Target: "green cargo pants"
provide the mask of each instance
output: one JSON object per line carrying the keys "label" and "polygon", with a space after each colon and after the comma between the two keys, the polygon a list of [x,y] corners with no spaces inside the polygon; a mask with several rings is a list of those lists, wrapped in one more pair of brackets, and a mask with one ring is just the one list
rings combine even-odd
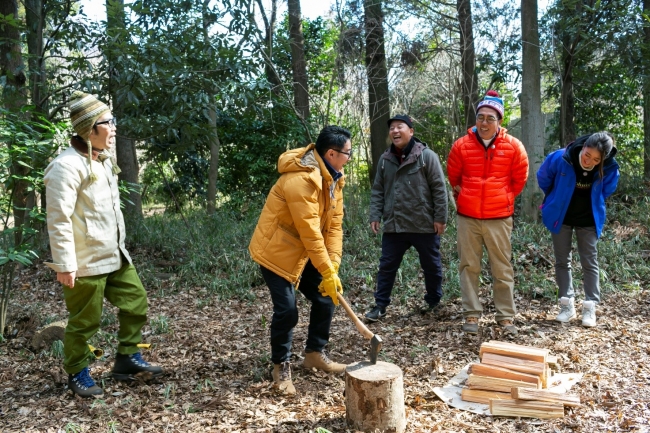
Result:
{"label": "green cargo pants", "polygon": [[87,367],[91,356],[87,341],[99,330],[102,313],[104,297],[119,310],[118,316],[119,324],[118,339],[119,343],[117,352],[123,354],[132,354],[138,352],[137,344],[141,342],[141,329],[146,324],[147,304],[147,295],[134,266],[128,263],[120,269],[112,273],[78,278],[75,282],[74,289],[64,285],[63,291],[69,317],[64,337],[64,369],[69,374],[75,374]]}

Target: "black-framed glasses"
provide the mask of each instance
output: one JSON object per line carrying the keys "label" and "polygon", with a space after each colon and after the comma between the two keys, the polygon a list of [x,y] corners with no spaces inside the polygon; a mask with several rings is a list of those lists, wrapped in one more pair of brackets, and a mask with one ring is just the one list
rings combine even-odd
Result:
{"label": "black-framed glasses", "polygon": [[479,122],[481,123],[485,121],[486,122],[490,124],[491,124],[495,123],[498,119],[496,117],[492,116],[486,116],[481,114],[476,117],[477,122]]}
{"label": "black-framed glasses", "polygon": [[110,126],[117,126],[117,119],[114,117],[105,121],[100,122],[96,122],[94,126],[103,125],[101,124],[106,124]]}
{"label": "black-framed glasses", "polygon": [[348,152],[343,151],[335,148],[330,148],[333,150],[339,153],[346,155],[349,158],[347,159],[351,159],[353,155],[353,149],[349,149],[351,150]]}

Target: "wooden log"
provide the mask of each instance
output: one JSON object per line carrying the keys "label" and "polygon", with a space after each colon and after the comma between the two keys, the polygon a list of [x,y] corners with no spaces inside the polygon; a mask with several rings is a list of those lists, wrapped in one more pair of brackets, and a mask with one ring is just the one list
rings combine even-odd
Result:
{"label": "wooden log", "polygon": [[517,387],[512,389],[511,396],[513,399],[526,400],[531,400],[553,402],[559,402],[566,406],[575,407],[581,407],[580,396],[576,395],[566,394],[545,390],[536,390],[525,388],[521,388]]}
{"label": "wooden log", "polygon": [[63,341],[66,325],[67,327],[67,320],[63,320],[61,321],[53,322],[36,331],[31,340],[31,347],[36,350],[49,349],[54,341],[59,340]]}
{"label": "wooden log", "polygon": [[553,371],[551,372],[559,372],[560,367],[558,361],[558,357],[554,355],[550,355],[548,356],[547,357],[547,363],[548,367]]}
{"label": "wooden log", "polygon": [[346,417],[348,425],[357,430],[365,432],[386,431],[397,433],[403,433],[406,428],[406,422],[403,383],[403,375],[401,369],[396,365],[380,361],[375,364],[366,361],[349,364],[346,369],[346,386],[345,390],[346,406]]}
{"label": "wooden log", "polygon": [[557,370],[558,366],[558,357],[555,355],[551,355],[549,349],[540,348],[536,348],[529,346],[525,346],[509,342],[496,340],[490,340],[489,343],[506,347],[510,347],[514,349],[519,349],[523,348],[525,351],[538,350],[541,356],[545,350],[546,352],[546,363],[553,370]]}
{"label": "wooden log", "polygon": [[480,376],[490,377],[514,380],[525,382],[533,384],[541,390],[542,384],[540,377],[537,375],[519,372],[509,369],[487,364],[474,363],[469,366],[468,373]]}
{"label": "wooden log", "polygon": [[481,363],[510,369],[511,370],[538,375],[540,376],[544,374],[546,367],[544,363],[505,356],[492,353],[484,353],[481,360]]}
{"label": "wooden log", "polygon": [[490,399],[512,399],[511,395],[507,393],[474,389],[463,388],[461,392],[461,399],[465,401],[485,404],[489,404]]}
{"label": "wooden log", "polygon": [[471,389],[478,389],[501,392],[510,393],[512,388],[518,387],[538,389],[536,384],[534,384],[515,380],[496,378],[492,377],[480,376],[474,374],[470,374],[467,381],[467,386]]}
{"label": "wooden log", "polygon": [[544,373],[541,377],[542,383],[542,389],[547,389],[549,384],[552,373],[551,369],[547,364],[545,367]]}
{"label": "wooden log", "polygon": [[490,402],[490,411],[493,416],[502,416],[525,417],[545,419],[560,418],[564,417],[564,407],[562,403],[547,402],[541,401],[511,400],[504,400],[492,399]]}
{"label": "wooden log", "polygon": [[532,349],[541,351],[545,351],[550,354],[550,350],[548,349],[543,348],[539,348],[532,346],[523,345],[506,341],[500,340],[489,340],[488,343],[493,344],[505,346],[515,347],[517,348]]}
{"label": "wooden log", "polygon": [[480,357],[482,358],[484,353],[490,353],[538,362],[546,363],[546,358],[549,352],[549,349],[541,349],[528,346],[519,345],[512,343],[506,343],[498,341],[491,341],[482,344],[480,348]]}

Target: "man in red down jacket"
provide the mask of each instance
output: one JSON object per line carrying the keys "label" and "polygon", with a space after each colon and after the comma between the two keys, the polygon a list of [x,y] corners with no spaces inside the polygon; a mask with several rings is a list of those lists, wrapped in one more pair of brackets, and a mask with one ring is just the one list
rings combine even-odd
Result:
{"label": "man in red down jacket", "polygon": [[515,198],[524,188],[529,172],[528,158],[523,144],[501,127],[504,110],[503,100],[491,89],[477,107],[476,126],[469,129],[466,135],[457,140],[453,145],[447,161],[447,172],[457,205],[457,238],[459,258],[459,273],[464,321],[462,328],[464,332],[474,334],[478,333],[478,322],[483,310],[479,297],[479,279],[484,244],[487,250],[493,279],[493,292],[497,323],[503,328],[505,333],[516,334],[517,330],[513,320],[516,313],[513,294],[514,286],[514,273],[511,261],[511,237]]}

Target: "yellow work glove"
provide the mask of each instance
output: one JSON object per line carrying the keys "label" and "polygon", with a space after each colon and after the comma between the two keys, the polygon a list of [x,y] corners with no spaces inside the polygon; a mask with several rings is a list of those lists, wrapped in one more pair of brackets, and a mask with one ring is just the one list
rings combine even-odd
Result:
{"label": "yellow work glove", "polygon": [[326,269],[322,274],[323,279],[318,288],[321,295],[325,296],[329,296],[333,301],[334,305],[339,305],[338,297],[336,292],[343,293],[342,284],[334,267]]}
{"label": "yellow work glove", "polygon": [[334,269],[334,272],[338,274],[339,269],[340,265],[339,263],[332,261],[332,265]]}

